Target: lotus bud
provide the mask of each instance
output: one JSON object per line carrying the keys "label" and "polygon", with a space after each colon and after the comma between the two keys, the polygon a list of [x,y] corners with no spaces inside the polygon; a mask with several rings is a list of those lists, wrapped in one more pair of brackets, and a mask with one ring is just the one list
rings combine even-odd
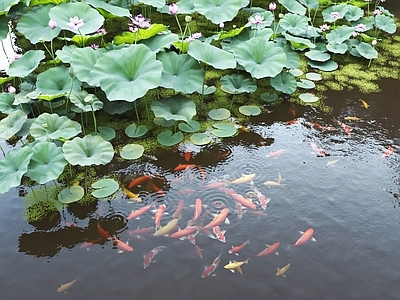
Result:
{"label": "lotus bud", "polygon": [[186,23],[190,23],[192,19],[193,18],[189,15],[185,16],[185,21]]}
{"label": "lotus bud", "polygon": [[50,20],[48,24],[48,25],[51,29],[55,29],[58,25],[56,21],[54,20]]}
{"label": "lotus bud", "polygon": [[89,104],[93,103],[94,99],[92,94],[87,95],[84,99],[84,102]]}
{"label": "lotus bud", "polygon": [[232,26],[234,30],[237,26],[235,25],[234,25]]}
{"label": "lotus bud", "polygon": [[177,14],[179,9],[178,7],[175,3],[171,3],[173,4],[169,5],[169,12],[173,15]]}
{"label": "lotus bud", "polygon": [[45,39],[42,37],[40,38],[39,39],[40,44],[41,43],[45,43]]}
{"label": "lotus bud", "polygon": [[279,18],[283,18],[284,16],[283,12],[282,14],[281,12],[278,16]]}
{"label": "lotus bud", "polygon": [[43,123],[42,126],[43,128],[47,128],[48,127],[47,123]]}
{"label": "lotus bud", "polygon": [[275,2],[271,2],[269,5],[269,9],[270,11],[274,11],[276,8],[276,3]]}
{"label": "lotus bud", "polygon": [[14,86],[10,85],[8,85],[7,90],[10,94],[15,94],[16,92],[16,88]]}
{"label": "lotus bud", "polygon": [[219,28],[223,29],[224,27],[224,23],[222,21],[219,25]]}
{"label": "lotus bud", "polygon": [[377,44],[377,40],[374,40],[370,43],[374,46]]}

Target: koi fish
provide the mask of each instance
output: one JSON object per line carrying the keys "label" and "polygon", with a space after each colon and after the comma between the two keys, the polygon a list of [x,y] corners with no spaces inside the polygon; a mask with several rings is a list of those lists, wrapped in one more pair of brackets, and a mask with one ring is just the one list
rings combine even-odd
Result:
{"label": "koi fish", "polygon": [[127,216],[127,220],[134,219],[140,219],[140,216],[149,210],[154,204],[154,201],[152,204],[145,206],[137,210],[132,210],[132,212]]}
{"label": "koi fish", "polygon": [[304,232],[300,231],[300,233],[303,235],[292,245],[288,245],[288,250],[292,248],[293,247],[302,245],[308,241],[310,240],[315,241],[316,241],[314,237],[313,238],[314,231],[311,227]]}
{"label": "koi fish", "polygon": [[99,223],[97,223],[97,229],[99,233],[103,238],[107,239],[111,238],[110,234],[101,227]]}
{"label": "koi fish", "polygon": [[137,202],[142,202],[142,199],[136,194],[135,194],[128,189],[123,186],[121,186],[122,191],[126,194],[127,197]]}
{"label": "koi fish", "polygon": [[293,108],[289,108],[289,111],[292,115],[294,118],[296,115],[296,110]]}
{"label": "koi fish", "polygon": [[181,238],[185,237],[190,234],[195,232],[197,229],[196,227],[190,226],[183,229],[173,233],[169,236],[172,238]]}
{"label": "koi fish", "polygon": [[144,257],[143,266],[145,270],[153,261],[155,256],[164,249],[165,249],[165,246],[158,246],[149,251],[147,255]]}
{"label": "koi fish", "polygon": [[159,205],[156,212],[155,211],[154,219],[155,227],[157,228],[159,226],[164,213],[166,206],[165,204],[160,204],[162,205]]}
{"label": "koi fish", "polygon": [[291,125],[299,123],[300,122],[296,119],[291,120],[287,121],[284,123],[287,125]]}
{"label": "koi fish", "polygon": [[239,184],[246,183],[252,181],[252,180],[255,176],[255,174],[253,173],[251,174],[249,174],[241,176],[241,177],[234,180],[229,183],[231,184]]}
{"label": "koi fish", "polygon": [[219,226],[216,226],[212,228],[212,230],[214,234],[215,237],[220,241],[224,243],[226,242],[226,239],[224,233],[225,235],[226,230],[221,230]]}
{"label": "koi fish", "polygon": [[62,292],[67,293],[67,290],[75,283],[77,279],[75,279],[71,281],[64,284],[60,284],[62,285],[57,289],[57,292]]}
{"label": "koi fish", "polygon": [[281,155],[287,151],[284,149],[279,149],[279,150],[271,152],[270,152],[267,154],[265,155],[268,157],[277,157]]}
{"label": "koi fish", "polygon": [[267,208],[267,204],[270,200],[270,198],[267,199],[255,186],[253,189],[256,194],[258,200],[263,210],[265,210]]}
{"label": "koi fish", "polygon": [[177,225],[178,221],[178,219],[174,219],[170,221],[164,226],[159,228],[154,234],[154,236],[161,236],[166,235],[172,231]]}
{"label": "koi fish", "polygon": [[237,202],[236,203],[236,211],[238,219],[242,219],[243,215],[243,207],[241,203]]}
{"label": "koi fish", "polygon": [[113,238],[114,244],[114,245],[118,247],[118,253],[122,253],[126,251],[129,252],[135,251],[134,250],[130,245],[129,247],[129,242],[123,243],[121,240],[114,236]]}
{"label": "koi fish", "polygon": [[218,266],[219,266],[220,262],[220,256],[222,255],[220,255],[216,257],[210,266],[206,267],[204,267],[204,270],[201,276],[201,278],[205,278],[208,277],[213,274]]}
{"label": "koi fish", "polygon": [[274,181],[267,181],[263,183],[265,184],[263,185],[270,186],[268,187],[277,186],[282,187],[285,185]]}
{"label": "koi fish", "polygon": [[102,240],[103,242],[103,238],[99,238],[94,240],[89,240],[86,242],[82,243],[82,246],[81,244],[80,249],[85,249],[89,250],[88,248],[94,245],[95,244],[97,244],[101,242]]}
{"label": "koi fish", "polygon": [[198,232],[198,229],[196,232],[192,233],[190,233],[187,237],[189,241],[190,242],[194,245],[196,245],[196,241],[195,238]]}
{"label": "koi fish", "polygon": [[353,134],[352,133],[352,128],[351,130],[350,126],[347,125],[342,122],[338,121],[339,124],[345,132],[349,135]]}
{"label": "koi fish", "polygon": [[196,190],[189,188],[185,188],[187,189],[182,189],[178,190],[178,192],[176,193],[183,195],[181,194],[185,195],[190,194],[196,191]]}
{"label": "koi fish", "polygon": [[154,231],[154,228],[152,227],[148,227],[144,228],[138,228],[134,230],[128,230],[128,234],[133,235],[139,235],[148,234],[153,231]]}
{"label": "koi fish", "polygon": [[278,175],[277,182],[280,183],[283,181],[282,175],[281,175],[280,171],[278,171]]}
{"label": "koi fish", "polygon": [[186,150],[183,155],[184,159],[188,162],[189,162],[192,156],[192,151],[188,150]]}
{"label": "koi fish", "polygon": [[180,164],[174,168],[174,171],[181,171],[186,169],[187,168],[193,168],[197,166],[194,164]]}
{"label": "koi fish", "polygon": [[149,175],[143,175],[141,176],[140,176],[134,179],[129,183],[128,188],[132,188],[133,187],[141,184],[151,179],[153,177]]}
{"label": "koi fish", "polygon": [[233,274],[235,270],[236,269],[240,267],[244,264],[247,264],[249,260],[249,259],[246,260],[241,262],[235,261],[229,261],[229,263],[223,267],[226,269],[229,269]]}
{"label": "koi fish", "polygon": [[207,229],[209,229],[219,225],[227,218],[229,211],[229,209],[227,208],[225,208],[220,211],[220,212],[214,219],[205,226],[202,228]]}
{"label": "koi fish", "polygon": [[332,166],[338,162],[340,160],[338,159],[334,160],[331,160],[327,162],[326,166]]}
{"label": "koi fish", "polygon": [[317,156],[325,156],[325,152],[319,147],[316,144],[312,139],[311,141],[311,145],[313,150],[316,155],[317,153]]}
{"label": "koi fish", "polygon": [[214,181],[216,182],[212,182],[204,186],[203,187],[207,189],[218,189],[224,186],[225,186],[226,183],[221,181]]}
{"label": "koi fish", "polygon": [[201,248],[197,245],[195,245],[195,251],[199,257],[203,260],[202,252]]}
{"label": "koi fish", "polygon": [[267,217],[268,215],[268,214],[262,211],[256,210],[248,210],[248,214],[249,213],[256,216],[257,217]]}
{"label": "koi fish", "polygon": [[232,246],[232,248],[227,252],[231,254],[234,253],[236,255],[238,255],[238,251],[239,253],[244,247],[250,243],[250,240],[247,240],[247,241],[243,243],[240,245],[236,246]]}
{"label": "koi fish", "polygon": [[351,121],[362,121],[362,118],[357,117],[353,116],[348,116],[344,117],[344,120]]}
{"label": "koi fish", "polygon": [[391,146],[389,146],[388,149],[384,150],[383,154],[379,157],[381,158],[385,158],[387,157],[394,152],[394,148]]}
{"label": "koi fish", "polygon": [[173,219],[175,219],[179,218],[184,208],[184,200],[179,200],[175,211],[173,215],[172,216]]}
{"label": "koi fish", "polygon": [[203,206],[202,201],[200,198],[196,198],[195,203],[195,208],[194,215],[192,221],[196,221],[199,217],[201,214]]}
{"label": "koi fish", "polygon": [[364,100],[360,98],[359,100],[362,104],[364,107],[364,108],[368,109],[368,108],[370,105]]}
{"label": "koi fish", "polygon": [[275,243],[271,245],[267,245],[267,249],[266,247],[264,250],[254,256],[261,257],[266,256],[271,254],[274,253],[277,255],[279,255],[279,253],[277,251],[280,245],[280,242],[275,242]]}
{"label": "koi fish", "polygon": [[286,274],[286,272],[290,267],[290,263],[288,263],[288,264],[281,268],[277,268],[276,276],[279,276],[286,277],[285,272]]}
{"label": "koi fish", "polygon": [[165,195],[165,192],[155,184],[152,182],[151,181],[151,186],[152,190],[158,194],[163,195]]}
{"label": "koi fish", "polygon": [[251,201],[245,198],[240,194],[236,193],[233,189],[222,187],[220,190],[226,194],[230,196],[236,201],[240,203],[245,207],[252,209],[256,209],[256,205]]}

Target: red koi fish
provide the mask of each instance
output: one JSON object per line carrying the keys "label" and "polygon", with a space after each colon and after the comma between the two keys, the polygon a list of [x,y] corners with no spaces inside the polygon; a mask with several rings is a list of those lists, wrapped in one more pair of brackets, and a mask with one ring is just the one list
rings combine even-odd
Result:
{"label": "red koi fish", "polygon": [[313,238],[314,231],[311,227],[304,232],[300,231],[300,233],[303,235],[293,244],[288,246],[288,250],[292,248],[293,247],[302,245],[308,241],[310,240],[315,241],[316,241],[314,237]]}
{"label": "red koi fish", "polygon": [[118,247],[118,253],[122,253],[126,251],[129,252],[135,251],[134,250],[131,246],[130,247],[128,242],[126,243],[122,242],[121,240],[114,236],[113,238],[114,244],[114,245]]}
{"label": "red koi fish", "polygon": [[179,200],[175,211],[173,215],[172,214],[172,219],[176,219],[179,218],[184,208],[184,200]]}
{"label": "red koi fish", "polygon": [[242,219],[243,215],[243,207],[241,203],[237,202],[236,203],[236,211],[238,219]]}
{"label": "red koi fish", "polygon": [[268,157],[277,157],[281,155],[287,151],[284,149],[279,149],[279,150],[271,152],[270,152],[267,154],[265,155]]}
{"label": "red koi fish", "polygon": [[197,231],[193,233],[190,233],[187,237],[190,242],[194,245],[196,245],[196,241],[195,238],[198,233],[198,231]]}
{"label": "red koi fish", "polygon": [[264,250],[254,256],[261,257],[266,256],[271,254],[274,253],[277,255],[280,253],[276,252],[280,245],[280,242],[275,242],[275,243],[271,245],[267,245],[267,249],[266,247]]}
{"label": "red koi fish", "polygon": [[127,220],[134,219],[140,219],[140,216],[149,210],[154,204],[154,201],[152,204],[145,206],[137,210],[133,211],[127,216]]}
{"label": "red koi fish", "polygon": [[162,205],[159,205],[156,212],[155,211],[154,219],[155,227],[157,228],[159,226],[164,213],[166,206],[165,204],[160,204]]}
{"label": "red koi fish", "polygon": [[224,234],[225,234],[226,230],[221,230],[219,226],[216,226],[212,228],[212,230],[214,234],[215,237],[220,241],[224,243],[226,242],[226,238]]}
{"label": "red koi fish", "polygon": [[249,213],[259,218],[260,217],[267,217],[268,215],[268,214],[262,211],[256,210],[248,210],[248,214]]}
{"label": "red koi fish", "polygon": [[99,223],[97,223],[97,229],[99,233],[103,238],[107,239],[111,238],[110,234],[101,227]]}
{"label": "red koi fish", "polygon": [[345,132],[349,135],[353,134],[352,133],[352,128],[351,130],[350,126],[347,125],[342,122],[338,121],[339,124]]}
{"label": "red koi fish", "polygon": [[202,228],[207,229],[209,229],[219,225],[227,218],[229,211],[229,209],[227,208],[225,208],[220,211],[220,212],[214,219],[205,226]]}
{"label": "red koi fish", "polygon": [[219,255],[219,256],[215,258],[213,262],[210,266],[206,267],[205,268],[201,276],[201,278],[205,278],[213,274],[218,266],[220,262],[220,256],[222,255]]}
{"label": "red koi fish", "polygon": [[174,168],[174,171],[181,171],[186,169],[187,168],[193,168],[197,166],[194,164],[180,164]]}
{"label": "red koi fish", "polygon": [[195,251],[199,257],[203,260],[202,252],[201,248],[197,245],[195,245]]}
{"label": "red koi fish", "polygon": [[169,236],[172,238],[182,238],[187,236],[192,233],[193,233],[198,229],[195,227],[187,227],[183,229],[173,233]]}
{"label": "red koi fish", "polygon": [[245,207],[252,209],[256,209],[256,205],[251,201],[245,198],[240,194],[236,193],[233,189],[223,187],[219,189],[224,192],[226,194],[230,196],[236,201],[240,203]]}
{"label": "red koi fish", "polygon": [[186,150],[183,155],[184,159],[188,162],[189,162],[192,156],[192,151],[188,150]]}
{"label": "red koi fish", "polygon": [[105,239],[101,238],[97,238],[99,239],[92,240],[88,240],[88,241],[81,244],[80,249],[85,249],[89,250],[88,248],[94,245],[94,244],[98,244]]}
{"label": "red koi fish", "polygon": [[216,182],[212,182],[204,186],[203,187],[207,189],[218,189],[224,186],[225,186],[226,183],[221,181],[214,181]]}
{"label": "red koi fish", "polygon": [[155,184],[153,183],[151,183],[151,186],[152,190],[158,194],[163,195],[165,195],[165,192]]}
{"label": "red koi fish", "polygon": [[253,189],[256,194],[257,198],[258,198],[258,202],[259,202],[263,210],[266,210],[267,206],[268,201],[269,203],[269,199],[267,200],[265,196],[257,189],[259,188],[254,187]]}
{"label": "red koi fish", "polygon": [[148,234],[154,231],[154,227],[148,227],[146,228],[138,228],[134,230],[130,230],[129,229],[128,234],[135,236],[139,235]]}
{"label": "red koi fish", "polygon": [[147,255],[144,257],[143,266],[145,270],[151,263],[152,263],[155,256],[156,255],[164,249],[165,249],[165,246],[158,246],[149,251]]}
{"label": "red koi fish", "polygon": [[129,183],[128,188],[131,188],[138,185],[143,183],[151,179],[153,177],[149,175],[144,175],[139,177],[138,177],[134,179]]}
{"label": "red koi fish", "polygon": [[385,158],[387,157],[394,152],[394,148],[391,146],[389,146],[388,149],[384,150],[383,154],[379,157],[381,158]]}
{"label": "red koi fish", "polygon": [[250,240],[247,240],[247,241],[240,245],[236,246],[232,246],[232,248],[227,252],[231,254],[234,253],[236,255],[238,255],[238,251],[239,253],[244,247],[250,243]]}
{"label": "red koi fish", "polygon": [[287,121],[284,123],[287,125],[291,125],[299,123],[300,122],[296,119],[291,120]]}
{"label": "red koi fish", "polygon": [[201,215],[203,206],[202,201],[200,198],[196,198],[195,203],[195,208],[194,215],[192,221],[196,221],[199,217]]}
{"label": "red koi fish", "polygon": [[294,118],[296,115],[296,111],[294,107],[290,107],[292,108],[289,108],[289,111],[292,115]]}
{"label": "red koi fish", "polygon": [[316,144],[312,139],[311,141],[311,145],[313,150],[317,155],[318,156],[325,156],[325,152],[319,147]]}

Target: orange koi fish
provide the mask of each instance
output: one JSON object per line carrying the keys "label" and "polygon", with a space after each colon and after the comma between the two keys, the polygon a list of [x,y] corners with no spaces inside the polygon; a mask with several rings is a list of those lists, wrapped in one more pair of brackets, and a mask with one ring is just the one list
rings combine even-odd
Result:
{"label": "orange koi fish", "polygon": [[352,130],[350,126],[347,125],[342,122],[338,121],[339,124],[345,132],[349,135],[353,134],[352,133]]}
{"label": "orange koi fish", "polygon": [[152,182],[151,185],[152,190],[158,194],[163,195],[165,195],[165,192],[155,184]]}
{"label": "orange koi fish", "polygon": [[318,147],[314,141],[315,140],[311,140],[311,145],[313,150],[317,156],[325,156],[325,152],[319,147]]}
{"label": "orange koi fish", "polygon": [[127,216],[127,220],[134,219],[140,219],[140,216],[149,210],[154,204],[154,202],[149,205],[143,207],[137,210],[132,210],[132,212]]}
{"label": "orange koi fish", "polygon": [[368,108],[370,105],[364,100],[360,98],[359,100],[362,104],[364,107],[364,108],[368,109]]}
{"label": "orange koi fish", "polygon": [[289,112],[291,113],[293,117],[296,117],[296,111],[294,107],[290,107],[292,108],[289,108]]}
{"label": "orange koi fish", "polygon": [[287,151],[284,149],[279,149],[279,150],[271,152],[270,152],[267,154],[265,155],[268,157],[277,157],[281,155]]}
{"label": "orange koi fish", "polygon": [[165,204],[160,204],[162,205],[159,205],[156,212],[155,211],[154,219],[155,227],[158,228],[158,226],[159,226],[165,210],[166,206]]}
{"label": "orange koi fish", "polygon": [[220,255],[216,257],[211,265],[207,267],[204,267],[204,270],[201,276],[201,278],[205,278],[213,274],[218,266],[220,262],[220,256],[222,255]]}
{"label": "orange koi fish", "polygon": [[221,191],[230,196],[236,201],[240,203],[245,207],[252,209],[256,209],[256,205],[251,201],[247,199],[242,195],[235,192],[233,189],[223,187],[219,189],[221,190]]}
{"label": "orange koi fish", "polygon": [[192,156],[192,151],[188,150],[186,150],[183,155],[184,159],[188,162],[189,162]]}
{"label": "orange koi fish", "polygon": [[300,233],[303,235],[292,245],[290,245],[288,246],[288,250],[292,248],[293,247],[302,245],[308,241],[310,240],[315,241],[316,241],[314,237],[313,238],[314,230],[315,229],[309,228],[304,232],[300,231]]}
{"label": "orange koi fish", "polygon": [[145,270],[151,263],[152,263],[155,256],[164,249],[165,249],[165,246],[158,246],[149,251],[147,255],[144,257],[143,266]]}
{"label": "orange koi fish", "polygon": [[174,168],[174,171],[181,171],[186,169],[187,168],[193,168],[197,166],[194,164],[180,164]]}
{"label": "orange koi fish", "polygon": [[173,215],[172,216],[173,219],[175,219],[179,218],[184,208],[184,200],[179,200],[175,211]]}
{"label": "orange koi fish", "polygon": [[173,233],[169,236],[172,238],[182,238],[187,236],[192,233],[194,233],[197,229],[197,227],[190,226],[183,229]]}
{"label": "orange koi fish", "polygon": [[190,233],[187,237],[189,241],[190,242],[192,243],[190,244],[196,245],[196,241],[195,238],[198,233],[198,230],[195,231],[197,232],[191,233]]}
{"label": "orange koi fish", "polygon": [[267,204],[270,200],[269,198],[267,199],[255,186],[253,189],[263,210],[265,210],[267,208]]}
{"label": "orange koi fish", "polygon": [[247,240],[247,241],[240,245],[236,246],[232,246],[232,248],[227,252],[231,254],[234,253],[236,255],[238,255],[238,251],[239,253],[244,247],[250,243],[250,240]]}
{"label": "orange koi fish", "polygon": [[201,248],[197,245],[195,245],[195,251],[199,257],[203,260],[202,252]]}
{"label": "orange koi fish", "polygon": [[90,249],[86,249],[94,245],[95,244],[97,244],[104,240],[103,238],[97,238],[99,239],[92,240],[88,240],[88,241],[81,244],[80,249],[85,249],[89,250]]}
{"label": "orange koi fish", "polygon": [[128,230],[128,234],[131,235],[137,236],[138,235],[148,234],[154,231],[154,227],[146,227],[144,228],[138,228],[134,230]]}
{"label": "orange koi fish", "polygon": [[257,210],[253,210],[251,209],[247,211],[249,212],[247,213],[249,213],[257,217],[267,217],[268,215],[268,214],[262,211]]}
{"label": "orange koi fish", "polygon": [[224,243],[226,242],[226,239],[224,233],[225,235],[226,230],[221,230],[219,226],[214,226],[212,229],[213,233],[217,240],[218,240]]}
{"label": "orange koi fish", "polygon": [[134,179],[129,183],[128,188],[131,188],[138,185],[143,183],[151,179],[153,177],[149,175],[143,175],[141,176],[140,176]]}
{"label": "orange koi fish", "polygon": [[199,217],[201,214],[203,206],[202,201],[200,198],[196,198],[195,203],[195,208],[194,215],[192,221],[196,221]]}
{"label": "orange koi fish", "polygon": [[237,202],[236,203],[236,211],[238,219],[242,219],[243,215],[243,207],[241,203]]}
{"label": "orange koi fish", "polygon": [[266,247],[264,250],[254,256],[261,257],[266,256],[271,254],[274,253],[277,255],[280,253],[276,252],[280,245],[280,242],[275,242],[275,243],[271,245],[267,245],[267,249]]}
{"label": "orange koi fish", "polygon": [[103,238],[107,239],[111,238],[110,234],[101,227],[99,223],[97,223],[97,229],[99,233]]}
{"label": "orange koi fish", "polygon": [[387,157],[394,152],[394,148],[391,146],[389,146],[388,149],[384,150],[383,154],[379,157],[381,158],[385,158]]}
{"label": "orange koi fish", "polygon": [[207,229],[209,229],[219,225],[227,218],[229,211],[229,209],[227,208],[225,208],[220,211],[220,212],[214,219],[205,226],[202,228]]}
{"label": "orange koi fish", "polygon": [[134,250],[131,246],[130,247],[128,242],[125,243],[121,241],[121,240],[114,236],[113,238],[114,244],[114,245],[118,247],[118,253],[122,253],[126,251],[129,252],[135,251]]}

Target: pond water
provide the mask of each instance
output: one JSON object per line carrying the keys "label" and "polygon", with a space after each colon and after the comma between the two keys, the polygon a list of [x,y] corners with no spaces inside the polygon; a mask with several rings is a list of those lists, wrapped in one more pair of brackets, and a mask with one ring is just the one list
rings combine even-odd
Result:
{"label": "pond water", "polygon": [[[219,213],[221,206],[229,208],[230,224],[220,223],[221,230],[226,230],[225,244],[200,232],[196,237],[196,243],[202,250],[202,260],[195,251],[195,247],[189,241],[162,236],[153,236],[153,232],[138,237],[132,231],[138,228],[154,227],[154,212],[148,211],[138,219],[126,220],[130,212],[141,207],[119,193],[109,202],[100,201],[92,207],[65,209],[58,225],[49,229],[37,229],[22,219],[23,208],[19,194],[24,191],[15,189],[0,196],[0,246],[2,257],[0,264],[0,277],[1,299],[27,299],[31,300],[62,299],[115,299],[119,298],[154,299],[286,299],[400,299],[400,279],[398,253],[400,247],[399,170],[400,121],[398,117],[400,88],[399,81],[381,80],[382,93],[365,95],[355,92],[327,92],[326,104],[333,107],[332,114],[318,112],[311,108],[285,103],[245,125],[249,132],[241,132],[238,136],[211,147],[195,148],[189,163],[184,159],[181,151],[158,152],[154,159],[130,164],[107,166],[105,173],[115,172],[128,183],[131,178],[146,174],[154,175],[153,183],[166,192],[147,194],[142,191],[146,185],[137,188],[146,200],[165,203],[166,209],[161,221],[162,226],[171,220],[179,200],[184,200],[184,208],[178,223],[182,229],[193,216],[195,199],[200,198],[205,206],[197,223],[205,225],[213,219],[212,213]],[[255,187],[270,200],[265,212],[255,200],[257,211],[267,214],[253,215],[251,209],[244,210],[241,220],[237,215],[235,201],[221,190],[203,188],[210,182],[239,178],[245,174],[255,174],[252,186],[249,182],[227,186],[243,196],[250,196]],[[133,252],[118,253],[118,249],[111,240],[100,239],[97,224],[134,248]],[[155,256],[157,261],[144,270],[143,258],[151,249],[162,245],[166,248]],[[287,250],[288,245],[295,243],[308,228],[314,229],[315,242],[310,241]],[[233,274],[223,267],[231,260],[243,261],[248,259],[248,264],[242,265],[243,276],[237,272]],[[216,276],[201,278],[202,272],[220,255],[221,261],[215,272]],[[280,241],[279,255],[255,256],[269,245]],[[237,256],[228,253],[230,248],[241,244],[248,240],[249,244]],[[60,285],[77,279],[66,294],[56,292]],[[175,166],[185,163],[195,164],[202,167],[174,171]],[[284,277],[276,275],[276,271],[289,263],[290,267]],[[282,186],[265,186],[266,181],[277,181],[280,173]],[[362,120],[344,121],[345,116],[357,116]],[[339,120],[350,127],[351,135],[340,125]],[[366,109],[358,99],[363,98],[370,106]],[[98,242],[85,248],[83,243],[94,240]],[[389,155],[383,154],[391,146],[395,150]]]}

